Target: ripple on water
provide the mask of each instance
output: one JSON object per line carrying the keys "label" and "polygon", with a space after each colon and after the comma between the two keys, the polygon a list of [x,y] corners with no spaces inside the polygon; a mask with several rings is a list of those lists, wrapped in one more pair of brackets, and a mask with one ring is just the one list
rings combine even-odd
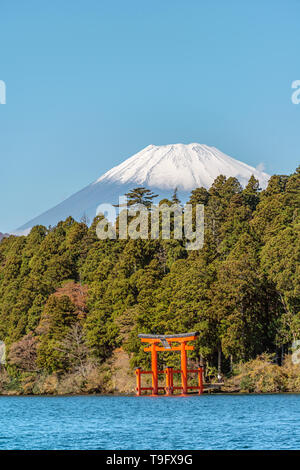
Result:
{"label": "ripple on water", "polygon": [[100,396],[65,397],[0,397],[0,449],[148,449],[152,450],[163,449],[173,450],[184,449],[298,449],[300,445],[300,429],[298,425],[300,416],[300,395],[225,395],[195,396],[183,398],[116,397]]}

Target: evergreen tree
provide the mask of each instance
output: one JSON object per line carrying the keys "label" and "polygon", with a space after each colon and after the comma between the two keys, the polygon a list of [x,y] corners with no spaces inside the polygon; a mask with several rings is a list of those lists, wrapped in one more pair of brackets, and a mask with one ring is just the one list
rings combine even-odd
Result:
{"label": "evergreen tree", "polygon": [[125,194],[125,195],[128,199],[128,205],[130,206],[138,204],[141,204],[147,207],[150,207],[152,203],[154,198],[158,197],[158,195],[157,195],[148,189],[147,189],[143,187],[137,187]]}
{"label": "evergreen tree", "polygon": [[[291,176],[279,175],[271,176],[267,189],[260,191],[258,181],[252,176],[244,190],[236,178],[217,177],[209,190],[198,188],[191,192],[189,203],[205,205],[205,238],[202,250],[187,251],[182,240],[172,240],[173,224],[170,240],[163,240],[161,236],[156,240],[98,240],[95,229],[104,216],[96,217],[89,228],[83,221],[77,222],[70,217],[51,228],[35,226],[27,237],[6,237],[0,241],[0,339],[7,344],[10,372],[21,377],[29,373],[70,373],[76,366],[85,371],[84,362],[94,359],[99,365],[108,360],[117,347],[124,347],[132,356],[132,365],[149,365],[149,357],[145,354],[137,337],[137,333],[173,333],[199,330],[200,334],[194,351],[188,357],[195,362],[201,357],[212,370],[226,373],[230,367],[230,361],[248,360],[263,352],[273,353],[281,346],[289,347],[294,339],[300,339],[300,287],[299,283],[300,233],[300,167]],[[156,195],[145,188],[135,188],[127,194],[130,206],[141,203],[149,207]],[[177,368],[177,357],[161,355],[161,367],[167,359]],[[171,199],[159,201],[168,205],[178,201],[176,189]]]}

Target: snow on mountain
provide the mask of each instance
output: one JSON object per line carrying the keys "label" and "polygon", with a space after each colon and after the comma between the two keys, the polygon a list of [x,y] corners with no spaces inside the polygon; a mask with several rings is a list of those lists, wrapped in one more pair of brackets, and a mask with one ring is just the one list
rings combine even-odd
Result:
{"label": "snow on mountain", "polygon": [[252,174],[258,179],[262,188],[266,187],[269,175],[223,153],[216,148],[194,143],[186,145],[180,144],[158,146],[150,145],[107,172],[94,182],[56,206],[17,229],[22,232],[38,224],[47,226],[54,225],[59,221],[71,216],[79,221],[84,215],[92,221],[96,214],[96,210],[99,204],[106,203],[117,204],[119,196],[138,186],[144,186],[158,193],[161,198],[170,196],[177,186],[179,196],[183,201],[187,200],[189,193],[197,187],[203,186],[209,188],[216,177],[222,174],[228,177],[236,177],[244,187]]}
{"label": "snow on mountain", "polygon": [[238,178],[242,185],[246,185],[249,179],[252,174],[261,181],[261,185],[265,185],[269,177],[268,175],[230,157],[213,147],[193,143],[188,145],[180,144],[159,146],[151,145],[129,158],[119,165],[111,169],[97,180],[96,183],[111,181],[126,183],[133,181],[137,184],[164,189],[173,189],[176,187],[182,190],[189,191],[197,187],[203,186],[209,188],[217,176],[222,174],[228,177],[233,176]]}

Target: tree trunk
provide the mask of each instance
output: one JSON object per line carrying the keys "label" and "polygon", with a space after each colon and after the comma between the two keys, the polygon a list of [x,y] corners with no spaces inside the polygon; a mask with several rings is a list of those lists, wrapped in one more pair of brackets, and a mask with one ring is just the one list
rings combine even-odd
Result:
{"label": "tree trunk", "polygon": [[218,379],[219,383],[221,381],[222,365],[222,351],[221,346],[219,346],[218,351]]}
{"label": "tree trunk", "polygon": [[284,359],[284,345],[282,345],[281,350],[281,365],[283,365]]}

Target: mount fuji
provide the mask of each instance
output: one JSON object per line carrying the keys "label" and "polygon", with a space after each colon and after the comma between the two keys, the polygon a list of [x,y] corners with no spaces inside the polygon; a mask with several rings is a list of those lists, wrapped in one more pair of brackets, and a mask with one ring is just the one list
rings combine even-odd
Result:
{"label": "mount fuji", "polygon": [[18,233],[27,231],[35,225],[54,226],[61,220],[65,220],[69,215],[79,221],[84,215],[92,221],[96,214],[96,210],[99,204],[106,203],[117,204],[119,197],[135,187],[144,186],[159,194],[161,198],[170,197],[177,187],[179,198],[184,202],[188,199],[190,192],[194,189],[202,186],[208,189],[212,184],[215,178],[221,174],[227,177],[236,177],[240,182],[242,186],[246,185],[252,174],[258,179],[262,188],[266,187],[269,175],[223,153],[216,148],[196,143],[186,144],[178,144],[158,146],[150,145],[107,172],[95,181],[48,211],[33,219],[18,229]]}

